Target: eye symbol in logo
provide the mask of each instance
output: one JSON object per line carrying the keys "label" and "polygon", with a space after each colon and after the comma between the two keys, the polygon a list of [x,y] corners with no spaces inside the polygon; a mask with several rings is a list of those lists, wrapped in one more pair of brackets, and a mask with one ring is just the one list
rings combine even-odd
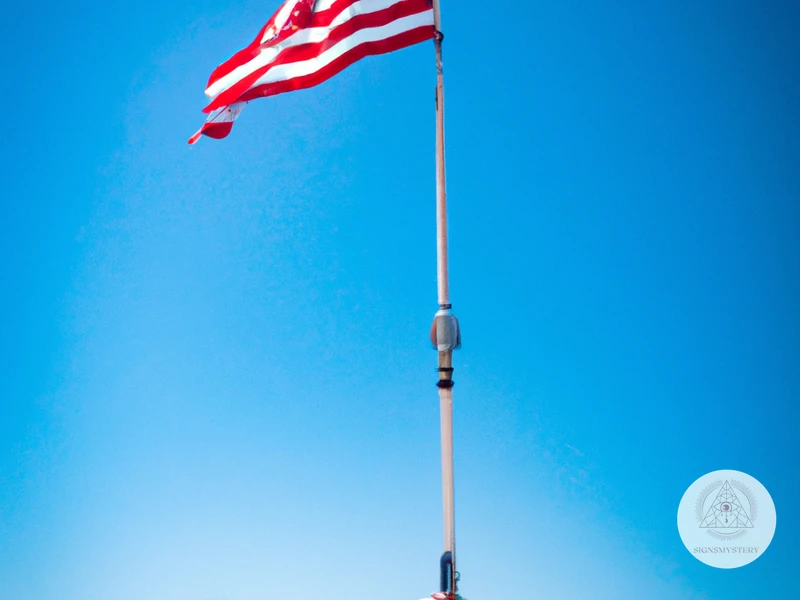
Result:
{"label": "eye symbol in logo", "polygon": [[746,486],[736,481],[725,480],[712,483],[702,490],[697,499],[696,510],[697,519],[700,523],[699,527],[706,530],[708,534],[717,539],[732,539],[745,535],[747,529],[752,529],[757,515],[757,507],[754,496]]}

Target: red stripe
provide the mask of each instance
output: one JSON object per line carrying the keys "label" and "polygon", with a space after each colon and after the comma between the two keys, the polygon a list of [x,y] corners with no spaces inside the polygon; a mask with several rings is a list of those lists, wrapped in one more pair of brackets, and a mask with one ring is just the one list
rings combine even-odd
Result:
{"label": "red stripe", "polygon": [[[216,109],[233,103],[240,96],[246,93],[262,77],[275,66],[299,62],[315,58],[361,29],[385,26],[394,21],[402,18],[430,10],[427,0],[409,0],[384,10],[355,17],[332,30],[326,39],[318,43],[293,46],[285,49],[269,64],[244,77],[221,93],[204,108],[203,112],[209,113]],[[432,31],[429,37],[433,37],[433,26],[424,26]]]}
{"label": "red stripe", "polygon": [[254,87],[235,101],[248,101],[254,99],[307,88],[320,84],[366,56],[382,54],[390,52],[434,38],[434,29],[431,25],[421,27],[401,33],[386,39],[372,42],[367,42],[355,47],[323,68],[308,75]]}
{"label": "red stripe", "polygon": [[233,125],[233,121],[220,123],[210,123],[201,128],[203,135],[216,139],[221,139],[227,136],[231,132]]}
{"label": "red stripe", "polygon": [[[261,52],[261,40],[267,27],[271,24],[283,5],[278,9],[259,32],[257,37],[244,49],[236,53],[226,61],[215,68],[210,77],[206,88],[210,87],[213,83],[254,58]],[[338,0],[328,9],[314,14],[309,27],[329,27],[333,21],[337,17],[345,10],[357,2],[359,0]],[[399,0],[398,4],[404,4],[412,0]],[[428,10],[430,7],[426,0]]]}
{"label": "red stripe", "polygon": [[204,123],[200,130],[189,139],[188,144],[195,144],[199,139],[201,134],[216,139],[221,139],[227,137],[231,131],[233,126],[233,121],[227,122],[220,122]]}

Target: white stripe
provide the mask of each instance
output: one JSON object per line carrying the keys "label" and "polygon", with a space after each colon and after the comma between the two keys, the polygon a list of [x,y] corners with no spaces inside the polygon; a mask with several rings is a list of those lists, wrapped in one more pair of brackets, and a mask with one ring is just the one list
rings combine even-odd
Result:
{"label": "white stripe", "polygon": [[246,102],[237,102],[239,103],[234,103],[229,106],[224,106],[210,113],[206,119],[206,123],[219,123],[234,122],[238,117]]}
{"label": "white stripe", "polygon": [[[297,0],[287,0],[285,2],[277,14],[273,23],[277,31],[280,31],[289,18],[291,9],[295,6]],[[262,37],[261,42],[262,43],[266,41],[267,32],[265,31],[264,37]]]}
{"label": "white stripe", "polygon": [[331,7],[335,2],[337,0],[318,0],[315,4],[314,8],[314,12],[318,13],[331,8]]}
{"label": "white stripe", "polygon": [[354,16],[373,13],[386,9],[400,2],[397,0],[361,0],[356,2],[340,13],[331,23],[331,29],[336,27],[347,21]]}
{"label": "white stripe", "polygon": [[308,75],[323,68],[352,49],[362,44],[385,39],[416,28],[428,25],[433,25],[433,11],[430,10],[399,19],[383,26],[359,30],[316,57],[303,61],[276,66],[258,80],[252,87]]}
{"label": "white stripe", "polygon": [[[262,50],[256,57],[217,80],[206,89],[205,93],[209,98],[213,98],[247,76],[273,62],[280,52],[289,47],[310,43],[319,43],[327,39],[333,29],[341,25],[357,15],[368,14],[389,8],[404,1],[402,0],[359,0],[337,16],[330,26],[304,29],[297,32],[279,44]],[[316,7],[315,11],[319,13],[321,9]]]}

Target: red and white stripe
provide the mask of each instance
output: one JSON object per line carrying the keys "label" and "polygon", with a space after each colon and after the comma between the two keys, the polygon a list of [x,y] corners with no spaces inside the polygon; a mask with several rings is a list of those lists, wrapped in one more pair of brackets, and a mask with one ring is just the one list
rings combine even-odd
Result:
{"label": "red and white stripe", "polygon": [[212,112],[203,125],[188,141],[189,144],[195,144],[200,138],[203,135],[216,139],[221,139],[227,136],[232,129],[233,123],[238,117],[246,102],[241,102],[222,107]]}
{"label": "red and white stripe", "polygon": [[[387,53],[434,37],[433,11],[429,0],[287,0],[262,29],[251,44],[215,69],[209,80],[206,93],[212,100],[203,111],[215,115],[220,109],[257,98],[310,87],[319,84],[365,56]],[[201,129],[196,135],[209,134]]]}

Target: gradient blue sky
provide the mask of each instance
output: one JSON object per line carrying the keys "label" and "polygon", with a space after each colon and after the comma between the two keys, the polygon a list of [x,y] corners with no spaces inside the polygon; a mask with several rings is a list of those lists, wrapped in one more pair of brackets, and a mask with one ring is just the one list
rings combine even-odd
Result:
{"label": "gradient blue sky", "polygon": [[[3,21],[5,143],[0,221],[2,338],[0,345],[0,598],[19,600],[244,600],[294,598],[415,600],[436,589],[441,534],[436,357],[426,338],[435,307],[433,45],[365,60],[318,88],[250,103],[227,140],[185,144],[202,121],[203,87],[211,68],[248,42],[278,4],[259,0],[97,2],[17,4]],[[493,4],[444,1],[452,298],[465,343],[455,358],[457,535],[463,594],[469,599],[648,600],[800,597],[797,577],[798,427],[800,340],[800,10],[796,2],[536,2]],[[717,469],[738,469],[758,478],[772,494],[779,515],[775,539],[763,558],[737,571],[716,570],[698,562],[682,546],[675,524],[679,498],[696,477]]]}

